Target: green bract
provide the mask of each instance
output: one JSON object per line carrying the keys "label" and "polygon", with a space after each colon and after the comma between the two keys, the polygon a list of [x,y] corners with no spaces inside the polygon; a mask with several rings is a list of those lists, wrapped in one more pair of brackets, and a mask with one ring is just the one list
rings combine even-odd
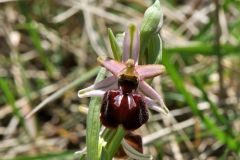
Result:
{"label": "green bract", "polygon": [[161,62],[162,58],[162,42],[161,38],[159,34],[151,36],[148,44],[148,52],[147,59],[148,57],[147,62],[149,64],[154,64],[152,63],[159,64]]}
{"label": "green bract", "polygon": [[141,46],[140,50],[142,54],[143,53],[148,43],[148,41],[151,37],[152,35],[156,34],[159,30],[162,24],[163,20],[163,14],[161,8],[160,1],[158,0],[156,0],[154,4],[148,8],[145,12],[143,21],[141,26],[140,35],[140,42]]}

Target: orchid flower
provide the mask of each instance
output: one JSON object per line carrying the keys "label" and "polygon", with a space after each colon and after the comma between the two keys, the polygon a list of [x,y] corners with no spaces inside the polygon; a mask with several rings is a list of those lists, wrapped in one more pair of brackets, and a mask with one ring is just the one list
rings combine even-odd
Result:
{"label": "orchid flower", "polygon": [[164,103],[162,97],[144,80],[150,79],[163,73],[165,69],[163,65],[153,64],[142,65],[138,65],[138,61],[140,49],[140,43],[139,32],[134,25],[130,25],[125,33],[123,44],[123,51],[122,58],[121,62],[117,61],[113,59],[100,57],[98,58],[98,62],[109,71],[112,75],[97,83],[79,91],[78,90],[78,95],[80,98],[87,97],[98,96],[103,98],[102,102],[100,119],[103,125],[107,127],[114,128],[118,127],[118,125],[122,125],[126,130],[134,130],[138,128],[148,120],[148,112],[147,107],[154,110],[166,115],[168,112],[168,110]]}

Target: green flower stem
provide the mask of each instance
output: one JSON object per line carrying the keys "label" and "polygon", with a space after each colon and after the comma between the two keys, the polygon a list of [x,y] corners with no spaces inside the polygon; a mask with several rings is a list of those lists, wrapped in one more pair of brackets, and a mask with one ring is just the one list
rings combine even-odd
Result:
{"label": "green flower stem", "polygon": [[[110,143],[109,141],[106,147],[106,149],[108,153],[109,160],[111,160],[113,156],[114,156],[118,149],[121,143],[121,142],[125,135],[125,131],[122,127],[118,127],[118,128],[115,134],[111,140]],[[116,131],[111,131],[114,132]]]}
{"label": "green flower stem", "polygon": [[110,142],[111,140],[114,136],[117,131],[116,129],[112,129],[106,128],[103,134],[102,135],[103,138],[106,142]]}

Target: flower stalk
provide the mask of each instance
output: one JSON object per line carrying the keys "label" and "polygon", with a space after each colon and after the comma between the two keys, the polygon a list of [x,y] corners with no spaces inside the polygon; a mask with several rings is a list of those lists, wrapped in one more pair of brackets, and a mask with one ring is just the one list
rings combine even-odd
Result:
{"label": "flower stalk", "polygon": [[[169,112],[162,98],[145,80],[147,79],[151,79],[163,73],[165,70],[164,65],[154,64],[139,65],[138,62],[140,50],[140,35],[138,30],[134,25],[130,25],[125,33],[123,41],[123,52],[121,56],[116,55],[121,51],[116,46],[118,44],[114,36],[110,30],[110,32],[112,40],[110,40],[115,59],[103,57],[99,57],[98,60],[102,67],[108,70],[112,75],[86,88],[79,91],[78,94],[79,98],[96,96],[102,98],[102,102],[101,107],[97,106],[98,110],[91,114],[90,117],[95,114],[96,117],[100,114],[101,123],[106,127],[115,132],[113,137],[107,141],[106,147],[103,149],[105,157],[111,159],[117,151],[126,131],[130,134],[133,130],[137,129],[147,122],[148,118],[148,112],[147,107],[165,115]],[[132,154],[131,150],[136,150],[129,145],[124,143],[126,152]],[[87,121],[91,124],[96,122]],[[133,142],[127,141],[134,144],[139,142]],[[90,107],[92,107],[92,103],[90,103]],[[90,135],[93,132],[89,131]],[[92,148],[90,148],[91,152],[92,152]],[[92,153],[89,153],[90,157]],[[142,153],[138,154],[142,156]],[[99,126],[97,126],[99,130]]]}
{"label": "flower stalk", "polygon": [[110,157],[113,157],[116,153],[118,151],[118,147],[119,148],[123,138],[124,138],[125,134],[126,134],[125,130],[121,127],[118,127],[115,134],[111,140],[106,147],[106,150],[108,150],[108,155],[110,158],[109,160],[113,159]]}

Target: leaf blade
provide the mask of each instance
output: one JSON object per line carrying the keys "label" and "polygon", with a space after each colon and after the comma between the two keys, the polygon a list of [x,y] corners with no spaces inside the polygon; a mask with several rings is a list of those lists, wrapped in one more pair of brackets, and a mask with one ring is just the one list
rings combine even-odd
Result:
{"label": "leaf blade", "polygon": [[[98,154],[99,148],[98,142],[99,142],[100,123],[99,117],[100,111],[100,104],[101,98],[97,97],[93,97],[90,101],[88,114],[87,119],[87,133],[86,137],[87,149],[87,159],[94,160],[98,160],[100,154]],[[95,83],[99,82],[100,81],[104,78],[106,73],[106,69],[102,68],[101,68],[95,81]]]}

